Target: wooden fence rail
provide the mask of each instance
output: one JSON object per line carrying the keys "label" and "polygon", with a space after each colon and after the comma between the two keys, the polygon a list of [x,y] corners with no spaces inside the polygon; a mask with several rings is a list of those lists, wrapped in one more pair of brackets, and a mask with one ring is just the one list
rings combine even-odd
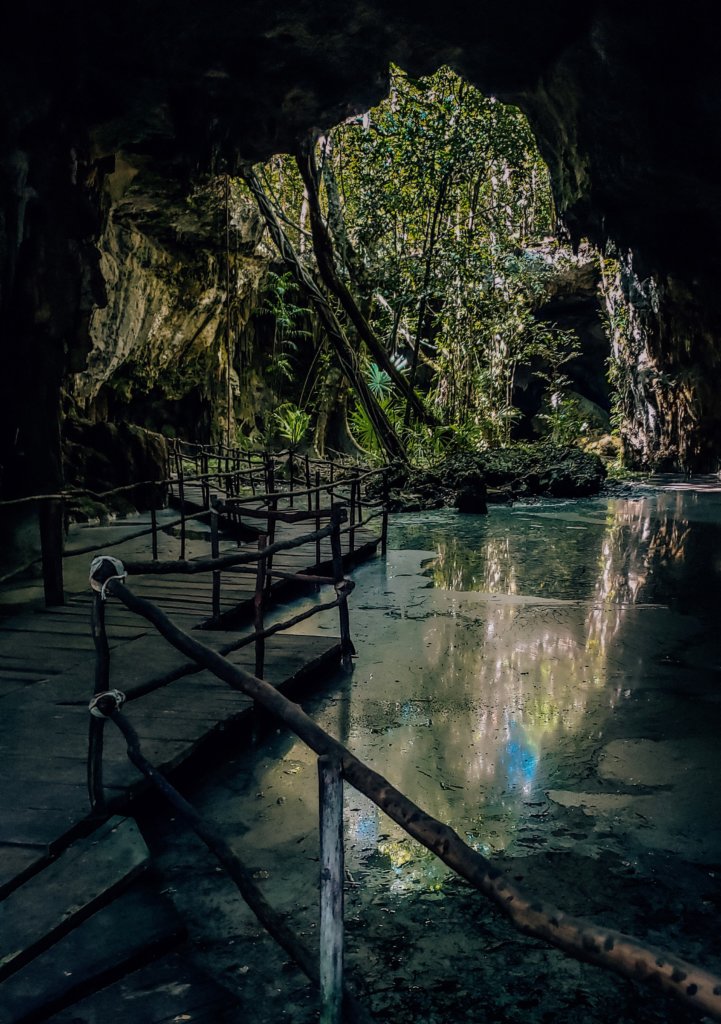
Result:
{"label": "wooden fence rail", "polygon": [[[98,492],[89,488],[67,487],[56,493],[33,494],[0,500],[0,509],[34,505],[37,509],[41,546],[41,556],[46,605],[61,605],[65,602],[63,571],[65,504],[86,497],[101,501],[136,492],[155,493],[150,511],[153,557],[157,557],[158,522],[157,511],[164,507],[168,493],[179,505],[181,558],[185,558],[188,521],[195,516],[188,508],[187,494],[197,488],[200,496],[200,513],[210,511],[214,497],[220,496],[227,500],[240,498],[247,503],[249,497],[275,512],[285,502],[291,510],[297,501],[305,496],[308,510],[312,509],[312,494],[322,487],[332,503],[345,497],[350,503],[360,499],[358,489],[355,500],[347,490],[351,479],[362,481],[384,470],[365,470],[355,464],[301,456],[292,449],[275,452],[251,452],[222,445],[203,445],[172,439],[168,441],[170,476],[134,482]],[[228,523],[241,527],[241,509],[229,507],[222,511]],[[286,491],[276,493],[274,478],[284,476],[287,486]],[[384,551],[388,523],[384,519],[382,544]],[[312,485],[312,469],[316,474],[316,489]]]}
{"label": "wooden fence rail", "polygon": [[[242,670],[177,626],[154,604],[138,596],[124,583],[110,559],[96,565],[94,583],[103,597],[112,596],[151,623],[173,647],[241,692],[288,727],[319,756],[339,766],[343,779],[371,800],[410,835],[491,900],[518,930],[546,941],[577,960],[587,961],[637,981],[648,983],[717,1020],[721,1020],[721,978],[641,940],[573,916],[520,889],[477,850],[469,847],[452,828],[433,818],[321,728],[302,709],[256,675]],[[338,923],[326,927],[324,974],[328,978],[323,1004],[326,1024],[341,1024],[338,1008]],[[105,699],[110,717],[118,716],[119,697],[110,692],[93,700],[94,711]],[[337,920],[337,900],[329,898],[328,919]]]}

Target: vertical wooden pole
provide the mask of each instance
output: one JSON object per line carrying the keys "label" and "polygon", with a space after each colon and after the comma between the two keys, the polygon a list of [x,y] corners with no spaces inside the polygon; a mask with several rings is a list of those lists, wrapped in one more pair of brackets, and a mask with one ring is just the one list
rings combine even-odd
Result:
{"label": "vertical wooden pole", "polygon": [[350,519],[349,542],[349,554],[353,555],[355,547],[355,532],[356,510],[356,480],[352,477],[350,484]]}
{"label": "vertical wooden pole", "polygon": [[[217,624],[220,618],[221,592],[221,572],[218,570],[213,570],[212,575],[212,615],[213,621]],[[211,557],[215,559],[219,556],[219,546],[218,513],[214,507],[210,514]]]}
{"label": "vertical wooden pole", "polygon": [[51,606],[64,604],[63,559],[64,537],[63,504],[62,499],[48,499],[39,503],[38,513],[42,560],[42,565],[45,605]]}
{"label": "vertical wooden pole", "polygon": [[[265,564],[266,581],[265,586],[267,596],[270,598],[272,579],[272,564],[273,560],[272,555],[266,559]],[[276,519],[274,515],[270,515],[268,519],[268,541],[269,545],[273,544],[275,540],[276,528]],[[271,500],[270,507],[270,512],[273,513],[277,512],[278,506],[278,497],[274,494]]]}
{"label": "vertical wooden pole", "polygon": [[[104,719],[91,716],[89,724],[87,778],[88,793],[92,810],[101,814],[105,808],[102,767],[103,757]],[[110,653],[105,622],[105,603],[99,592],[93,592],[93,599],[91,615],[91,629],[96,652],[94,690],[94,695],[109,690]]]}
{"label": "vertical wooden pole", "polygon": [[210,489],[209,468],[209,458],[206,450],[204,449],[201,454],[200,461],[201,467],[202,481],[201,485],[202,489],[202,493],[203,509],[210,509]]}
{"label": "vertical wooden pole", "polygon": [[[321,519],[319,514],[321,499],[320,472],[316,470],[315,479],[315,500],[316,514],[315,527],[316,531],[320,531],[321,527]],[[316,571],[319,571],[321,563],[321,542],[319,538],[316,538]]]}
{"label": "vertical wooden pole", "polygon": [[292,449],[290,449],[288,458],[289,476],[289,485],[290,497],[289,502],[292,509],[294,506],[294,454]]}
{"label": "vertical wooden pole", "polygon": [[253,464],[253,461],[249,453],[247,456],[248,469],[250,474],[250,478],[251,490],[253,497],[256,493],[256,470]]}
{"label": "vertical wooden pole", "polygon": [[[271,456],[268,456],[266,466],[266,483],[268,488],[269,500],[269,509],[272,514],[278,510],[278,499],[275,493],[275,482],[273,461]],[[272,580],[272,556],[265,561],[265,590],[268,600],[270,595]],[[269,515],[267,522],[267,530],[268,544],[271,545],[275,542],[276,522],[275,515]]]}
{"label": "vertical wooden pole", "polygon": [[382,555],[385,555],[387,551],[388,513],[389,493],[388,479],[387,472],[383,472],[383,495],[382,499],[383,503],[382,520],[381,551]]}
{"label": "vertical wooden pole", "polygon": [[185,514],[184,491],[183,464],[182,455],[179,449],[176,449],[176,471],[178,482],[178,494],[180,506],[181,526],[180,560],[184,560],[186,551],[186,531]]}
{"label": "vertical wooden pole", "polygon": [[[257,635],[264,630],[265,583],[266,563],[263,558],[259,558],[257,566],[256,583],[256,589],[254,597],[254,629]],[[265,648],[265,640],[256,636],[255,647],[255,675],[259,678],[263,679]],[[258,552],[260,556],[267,545],[267,537],[261,534],[258,538]]]}
{"label": "vertical wooden pole", "polygon": [[343,828],[343,782],[339,762],[326,755],[318,757],[320,837],[320,979],[321,1001],[320,1024],[342,1024],[343,964],[343,891],[344,869]]}
{"label": "vertical wooden pole", "polygon": [[312,501],[311,486],[310,461],[307,453],[305,456],[305,487],[307,492],[307,510],[312,512],[313,505]]}
{"label": "vertical wooden pole", "polygon": [[157,512],[154,505],[151,509],[152,544],[152,559],[156,562],[158,559],[158,546],[157,523]]}
{"label": "vertical wooden pole", "polygon": [[349,614],[346,597],[340,586],[344,578],[340,527],[346,516],[345,507],[339,504],[333,504],[331,514],[331,521],[332,531],[330,536],[334,582],[340,602],[338,606],[341,638],[341,651],[343,667],[347,669],[352,665],[351,656],[356,653],[350,637]]}

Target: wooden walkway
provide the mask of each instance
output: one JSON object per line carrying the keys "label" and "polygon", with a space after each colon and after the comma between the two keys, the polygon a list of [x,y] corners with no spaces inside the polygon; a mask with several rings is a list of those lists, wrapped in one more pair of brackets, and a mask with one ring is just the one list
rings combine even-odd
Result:
{"label": "wooden walkway", "polygon": [[[86,783],[89,707],[94,685],[95,651],[90,629],[91,593],[89,588],[70,597],[65,606],[15,614],[0,623],[0,769],[4,808],[0,821],[0,935],[0,1024],[51,1019],[61,1021],[132,1020],[132,1000],[143,992],[143,1021],[182,1019],[222,1021],[232,1000],[173,951],[183,937],[182,924],[156,894],[139,895],[133,886],[120,897],[129,927],[96,953],[105,918],[118,922],[114,901],[132,879],[126,875],[108,884],[84,910],[77,911],[78,902],[57,892],[56,926],[41,918],[32,935],[23,933],[24,923],[61,888],[51,873],[91,842],[101,822],[91,817]],[[167,773],[200,761],[200,756],[250,722],[251,701],[188,660],[163,640],[146,621],[133,615],[117,601],[106,604],[106,621],[111,653],[110,685],[128,694],[128,712],[150,760]],[[278,633],[265,641],[265,679],[284,690],[316,681],[339,665],[342,648],[337,637]],[[212,613],[211,574],[194,576],[134,576],[127,581],[136,594],[154,601],[185,631],[200,627]],[[239,624],[248,618],[255,590],[255,576],[235,569],[222,573],[221,612],[234,627],[202,631],[198,638],[218,651],[237,641]],[[104,778],[110,813],[122,815],[146,784],[128,761],[122,736],[113,728],[105,731]],[[272,567],[283,572],[318,572],[315,545],[277,554]],[[344,561],[360,561],[374,553],[381,537],[362,526],[355,533],[353,554],[348,549],[348,533],[344,535]],[[188,557],[208,556],[207,527],[198,526],[188,542]],[[253,643],[229,655],[231,662],[253,672],[256,665]],[[160,533],[160,559],[178,558],[178,536]],[[308,524],[279,524],[276,540],[309,531]],[[278,603],[290,593],[288,581],[274,578],[271,592]],[[170,977],[186,998],[170,1003],[163,977]],[[328,538],[321,541],[321,563],[329,562],[331,554]],[[127,972],[160,956],[151,971]],[[107,550],[122,560],[126,544]],[[112,854],[115,831],[102,841]],[[223,549],[236,551],[236,541],[224,540]],[[137,557],[137,548],[129,541],[130,557]],[[130,1011],[118,1006],[126,998]]]}

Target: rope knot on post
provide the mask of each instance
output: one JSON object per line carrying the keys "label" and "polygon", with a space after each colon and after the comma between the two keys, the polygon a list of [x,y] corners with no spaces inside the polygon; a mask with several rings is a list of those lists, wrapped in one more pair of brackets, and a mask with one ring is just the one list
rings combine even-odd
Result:
{"label": "rope knot on post", "polygon": [[112,580],[118,580],[123,581],[128,577],[123,564],[119,559],[105,555],[100,555],[93,559],[90,566],[89,579],[92,589],[99,594],[102,600],[107,600],[106,590],[107,584]]}
{"label": "rope knot on post", "polygon": [[112,689],[101,693],[94,696],[89,704],[89,710],[91,715],[96,718],[102,719],[106,719],[116,712],[120,710],[126,700],[126,696],[123,692],[116,689]]}
{"label": "rope knot on post", "polygon": [[347,597],[355,589],[355,581],[345,578],[333,584],[337,595]]}

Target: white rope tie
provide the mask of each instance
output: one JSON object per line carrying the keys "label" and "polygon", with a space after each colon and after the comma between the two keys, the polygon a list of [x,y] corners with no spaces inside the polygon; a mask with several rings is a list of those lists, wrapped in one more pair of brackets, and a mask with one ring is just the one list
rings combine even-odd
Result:
{"label": "white rope tie", "polygon": [[114,689],[95,695],[89,703],[89,710],[91,715],[100,719],[105,719],[120,709],[126,700],[126,695],[121,691]]}
{"label": "white rope tie", "polygon": [[[128,577],[123,564],[120,560],[111,556],[101,555],[92,560],[90,568],[89,579],[92,589],[100,594],[100,596],[103,601],[107,600],[106,588],[112,580],[118,580],[122,582]],[[114,570],[113,574],[101,580],[95,577],[107,562],[106,569],[110,569]]]}

